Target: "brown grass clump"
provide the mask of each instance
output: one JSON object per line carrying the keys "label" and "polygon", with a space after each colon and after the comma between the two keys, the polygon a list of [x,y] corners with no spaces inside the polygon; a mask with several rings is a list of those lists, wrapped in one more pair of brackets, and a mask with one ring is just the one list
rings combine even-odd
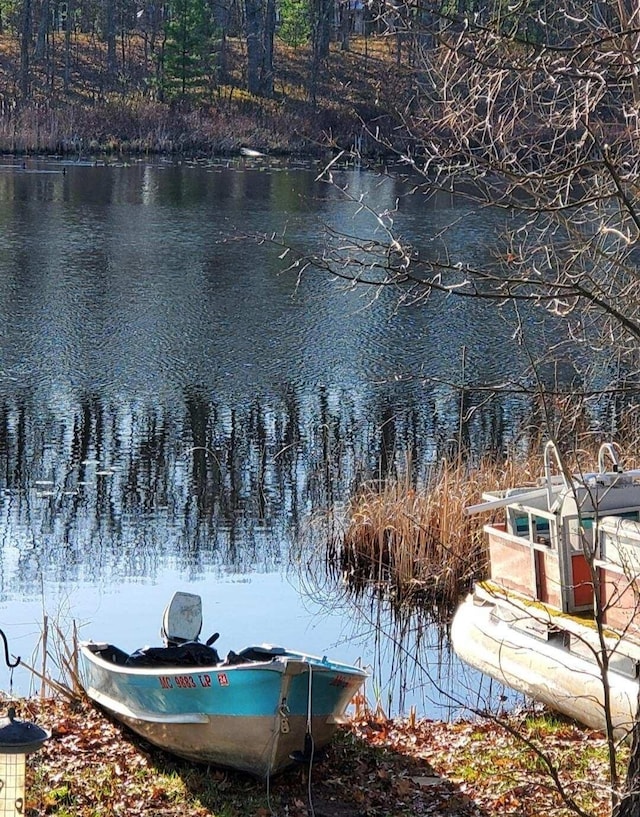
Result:
{"label": "brown grass clump", "polygon": [[[426,487],[418,491],[407,479],[391,479],[364,484],[350,502],[347,512],[348,523],[340,544],[334,551],[349,588],[357,591],[372,586],[385,591],[398,604],[422,602],[440,609],[446,614],[475,580],[485,579],[488,565],[483,526],[493,518],[487,513],[468,515],[465,508],[482,501],[482,492],[498,491],[517,486],[534,485],[543,472],[542,448],[541,444],[536,452],[498,462],[491,458],[484,458],[474,466],[461,458],[452,461],[443,460],[433,471]],[[599,442],[593,438],[574,448],[567,460],[567,469],[576,474],[597,470]],[[636,468],[635,447],[618,447],[619,460],[625,469]]]}
{"label": "brown grass clump", "polygon": [[532,481],[535,463],[507,461],[499,464],[485,459],[474,468],[462,463],[441,462],[433,474],[425,490],[419,491],[400,479],[364,485],[351,502],[348,514],[349,520],[340,551],[340,566],[348,582],[355,587],[367,584],[384,585],[398,602],[424,600],[441,606],[454,605],[462,592],[485,573],[487,560],[482,528],[486,516],[468,516],[465,511],[468,506],[481,501],[482,492]]}

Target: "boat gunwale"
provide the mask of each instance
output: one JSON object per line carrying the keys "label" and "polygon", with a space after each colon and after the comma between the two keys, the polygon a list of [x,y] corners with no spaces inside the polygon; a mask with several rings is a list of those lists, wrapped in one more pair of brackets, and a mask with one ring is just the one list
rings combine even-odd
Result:
{"label": "boat gunwale", "polygon": [[285,674],[289,668],[297,664],[311,668],[313,672],[344,674],[358,677],[365,681],[370,674],[367,670],[356,666],[328,660],[315,656],[288,650],[282,654],[275,655],[267,660],[233,664],[218,663],[214,664],[182,665],[178,666],[166,665],[152,667],[130,666],[109,661],[97,653],[92,647],[115,647],[107,642],[80,642],[80,653],[88,661],[106,669],[112,673],[141,677],[156,677],[160,675],[170,677],[208,672],[221,673],[255,671],[270,671]]}
{"label": "boat gunwale", "polygon": [[[571,613],[562,611],[552,605],[524,595],[518,591],[504,587],[493,580],[489,579],[476,583],[473,590],[462,603],[470,598],[482,603],[497,605],[507,605],[512,608],[519,609],[540,623],[557,627],[573,635],[590,634],[595,637],[598,632],[598,624],[593,614],[587,611],[580,613]],[[615,628],[601,624],[602,634],[610,650],[640,659],[640,645],[626,638]]]}

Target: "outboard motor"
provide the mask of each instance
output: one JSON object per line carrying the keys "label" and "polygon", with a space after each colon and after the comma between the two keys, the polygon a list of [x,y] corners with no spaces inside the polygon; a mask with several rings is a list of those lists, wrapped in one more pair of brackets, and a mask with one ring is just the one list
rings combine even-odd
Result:
{"label": "outboard motor", "polygon": [[164,642],[165,647],[146,647],[136,651],[129,656],[126,662],[127,666],[161,667],[192,667],[217,665],[220,661],[218,653],[211,645],[217,640],[219,633],[214,633],[204,645],[198,641],[202,626],[202,607],[200,595],[177,591],[173,596],[163,615],[161,630],[161,636]]}
{"label": "outboard motor", "polygon": [[163,615],[161,630],[161,636],[166,646],[171,647],[187,642],[194,642],[198,641],[202,627],[202,604],[200,595],[177,591],[173,596]]}

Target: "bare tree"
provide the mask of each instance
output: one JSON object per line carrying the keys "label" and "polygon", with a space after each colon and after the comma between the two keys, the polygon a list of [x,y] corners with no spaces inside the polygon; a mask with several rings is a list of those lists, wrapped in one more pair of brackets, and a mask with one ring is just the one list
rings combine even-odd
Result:
{"label": "bare tree", "polygon": [[273,64],[275,25],[275,0],[245,0],[246,35],[247,47],[247,85],[249,92],[261,96],[270,97],[273,93]]}
{"label": "bare tree", "polygon": [[[557,316],[568,340],[587,349],[606,347],[635,368],[640,338],[640,87],[638,82],[640,6],[622,1],[593,4],[573,2],[559,6],[518,3],[508,7],[496,4],[450,16],[431,16],[431,28],[416,40],[419,50],[413,96],[399,101],[397,113],[404,125],[384,141],[376,131],[369,134],[406,166],[418,194],[428,197],[442,190],[457,191],[481,208],[502,209],[505,215],[502,236],[497,236],[492,259],[476,266],[446,249],[426,256],[395,232],[393,213],[374,213],[380,228],[375,238],[329,234],[321,256],[295,255],[290,268],[300,275],[309,269],[321,269],[353,285],[397,288],[398,298],[414,304],[438,291],[457,297],[480,298],[514,306],[516,339],[526,336],[517,305],[525,301]],[[615,817],[628,817],[640,810],[640,722],[637,718],[626,785],[618,785],[616,743],[607,707],[608,650],[603,639],[604,611],[597,599],[594,614],[601,642],[596,652],[604,689],[604,705],[611,760],[612,806]],[[333,184],[332,162],[323,176]],[[585,553],[594,571],[594,552]],[[349,187],[342,187],[343,196],[352,198]]]}
{"label": "bare tree", "polygon": [[33,27],[33,15],[32,0],[23,0],[20,10],[20,88],[22,99],[25,100],[29,97],[30,91],[30,54],[32,46]]}
{"label": "bare tree", "polygon": [[[593,321],[598,319],[598,339],[615,338],[616,349],[635,349],[640,330],[637,245],[640,234],[637,181],[640,177],[639,110],[636,56],[640,21],[622,5],[537,9],[527,23],[526,7],[515,9],[511,19],[487,10],[463,17],[435,18],[431,30],[416,42],[424,44],[416,70],[415,95],[400,102],[397,113],[404,125],[383,146],[407,166],[425,196],[443,189],[462,191],[480,206],[504,209],[506,226],[490,264],[481,269],[448,254],[424,257],[393,231],[393,219],[385,217],[386,241],[354,248],[358,265],[344,265],[345,252],[307,260],[347,277],[368,276],[378,284],[399,285],[415,299],[439,290],[467,297],[534,301],[564,318],[576,341],[594,342]],[[535,22],[536,38],[529,36]],[[539,37],[549,31],[548,42]]]}
{"label": "bare tree", "polygon": [[103,11],[103,37],[107,45],[106,60],[106,72],[108,85],[112,83],[115,77],[117,70],[116,35],[117,29],[117,9],[116,0],[106,0]]}

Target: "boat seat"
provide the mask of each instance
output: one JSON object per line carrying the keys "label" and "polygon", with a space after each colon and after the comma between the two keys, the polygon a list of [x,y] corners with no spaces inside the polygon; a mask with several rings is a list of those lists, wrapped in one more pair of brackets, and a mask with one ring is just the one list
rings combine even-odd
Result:
{"label": "boat seat", "polygon": [[96,655],[104,660],[117,665],[125,665],[129,656],[127,653],[114,645],[104,643],[106,644],[90,644],[89,649]]}
{"label": "boat seat", "polygon": [[173,596],[163,615],[161,631],[161,635],[167,647],[177,646],[186,642],[197,642],[202,628],[202,603],[199,595],[178,591]]}
{"label": "boat seat", "polygon": [[516,517],[515,522],[516,536],[528,536],[529,532],[529,524],[528,517]]}

